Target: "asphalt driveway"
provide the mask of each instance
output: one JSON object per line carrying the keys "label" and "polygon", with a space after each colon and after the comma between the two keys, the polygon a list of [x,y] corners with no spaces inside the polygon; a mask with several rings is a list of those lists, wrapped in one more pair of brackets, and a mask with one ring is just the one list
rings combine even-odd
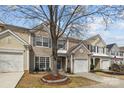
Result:
{"label": "asphalt driveway", "polygon": [[16,72],[12,73],[0,73],[0,88],[15,88],[17,84],[21,78],[24,73],[25,72]]}

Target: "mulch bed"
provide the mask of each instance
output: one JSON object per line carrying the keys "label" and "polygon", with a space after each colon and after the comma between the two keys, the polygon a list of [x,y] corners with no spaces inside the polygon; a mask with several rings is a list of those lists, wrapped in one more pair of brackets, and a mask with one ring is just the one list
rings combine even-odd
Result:
{"label": "mulch bed", "polygon": [[62,75],[58,73],[57,76],[51,75],[53,74],[48,74],[42,77],[45,79],[48,80],[56,80],[63,79],[67,76]]}
{"label": "mulch bed", "polygon": [[[58,73],[57,76],[55,76],[52,74],[48,74],[42,77],[41,80],[43,83],[50,85],[63,85],[71,82],[71,80],[66,76],[62,75]],[[68,78],[66,80],[58,82],[53,82],[49,83],[43,80],[43,79],[48,80],[54,81],[59,80],[66,79],[64,78]]]}

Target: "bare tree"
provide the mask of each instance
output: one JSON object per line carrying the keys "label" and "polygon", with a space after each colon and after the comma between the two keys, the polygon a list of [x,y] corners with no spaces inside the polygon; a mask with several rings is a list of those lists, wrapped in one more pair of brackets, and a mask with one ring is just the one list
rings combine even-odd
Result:
{"label": "bare tree", "polygon": [[107,29],[108,23],[112,23],[114,21],[119,18],[122,18],[124,7],[122,6],[81,6],[77,5],[73,6],[64,6],[66,5],[61,6],[55,5],[56,6],[52,5],[44,6],[41,5],[37,6],[1,6],[1,11],[4,11],[5,15],[9,15],[11,14],[15,16],[16,18],[28,20],[38,21],[42,23],[47,23],[46,25],[50,24],[48,25],[50,26],[46,26],[47,29],[50,33],[51,38],[52,42],[52,65],[53,63],[52,72],[54,76],[56,76],[58,72],[57,69],[57,59],[58,55],[57,52],[58,48],[57,47],[58,39],[62,37],[64,34],[64,37],[68,37],[69,35],[76,34],[82,34],[86,29],[87,31],[88,24],[94,21],[94,17],[102,17],[104,21],[104,25],[105,25]]}

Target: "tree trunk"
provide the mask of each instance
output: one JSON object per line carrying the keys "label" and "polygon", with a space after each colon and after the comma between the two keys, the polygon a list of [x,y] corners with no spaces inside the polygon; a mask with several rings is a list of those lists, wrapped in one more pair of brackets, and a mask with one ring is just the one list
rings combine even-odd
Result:
{"label": "tree trunk", "polygon": [[52,74],[55,76],[57,76],[58,72],[57,67],[57,56],[58,58],[57,53],[57,40],[56,39],[52,39]]}

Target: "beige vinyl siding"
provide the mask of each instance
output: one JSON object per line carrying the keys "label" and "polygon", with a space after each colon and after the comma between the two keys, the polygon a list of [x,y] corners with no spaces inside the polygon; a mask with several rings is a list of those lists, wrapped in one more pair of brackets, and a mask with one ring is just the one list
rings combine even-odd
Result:
{"label": "beige vinyl siding", "polygon": [[[74,55],[74,59],[88,59],[88,54],[87,50],[83,47],[80,48],[76,51]],[[80,52],[80,49],[83,49],[83,53]]]}
{"label": "beige vinyl siding", "polygon": [[24,49],[24,47],[21,43],[20,45],[21,42],[19,41],[14,37],[10,35],[6,36],[2,38],[0,38],[0,48],[9,49]]}

